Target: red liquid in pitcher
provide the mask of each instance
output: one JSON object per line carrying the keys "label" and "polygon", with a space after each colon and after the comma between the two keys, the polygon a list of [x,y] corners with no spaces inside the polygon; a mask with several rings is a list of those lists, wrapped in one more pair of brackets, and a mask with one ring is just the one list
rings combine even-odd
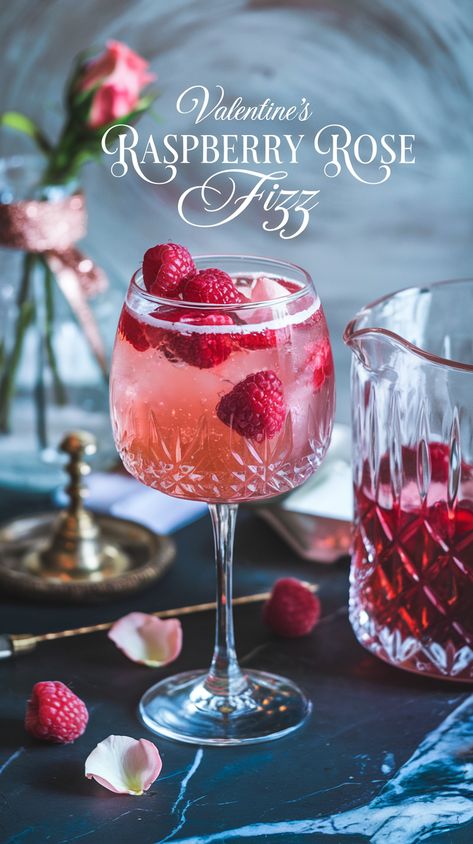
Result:
{"label": "red liquid in pitcher", "polygon": [[463,680],[473,679],[473,466],[462,463],[458,497],[448,505],[449,450],[447,446],[437,443],[429,445],[430,479],[424,500],[419,493],[417,449],[403,448],[403,484],[398,496],[393,490],[387,454],[380,461],[378,485],[372,485],[368,463],[364,465],[362,481],[355,491],[356,512],[351,594],[351,620],[359,640],[377,655],[394,664],[414,671]]}

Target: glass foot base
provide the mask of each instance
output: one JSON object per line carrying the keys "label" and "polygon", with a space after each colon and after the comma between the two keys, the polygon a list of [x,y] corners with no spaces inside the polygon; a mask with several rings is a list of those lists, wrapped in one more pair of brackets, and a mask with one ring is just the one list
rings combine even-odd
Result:
{"label": "glass foot base", "polygon": [[233,745],[269,741],[283,736],[300,727],[311,711],[311,704],[298,687],[287,679],[266,672],[252,671],[244,674],[243,686],[230,696],[221,696],[209,690],[205,684],[207,673],[194,671],[182,673],[164,680],[150,688],[143,696],[139,705],[139,715],[145,726],[153,732],[164,737],[187,743],[206,745]]}

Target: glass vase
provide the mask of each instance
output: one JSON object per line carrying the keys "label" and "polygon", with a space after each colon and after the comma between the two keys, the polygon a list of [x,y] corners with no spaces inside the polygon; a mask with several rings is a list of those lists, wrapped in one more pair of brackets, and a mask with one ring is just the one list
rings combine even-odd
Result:
{"label": "glass vase", "polygon": [[95,468],[110,466],[115,454],[109,423],[105,350],[89,300],[103,289],[105,277],[99,272],[100,282],[93,287],[95,268],[92,261],[77,251],[74,242],[85,234],[85,205],[78,184],[42,185],[43,160],[37,156],[22,156],[0,160],[0,252],[1,272],[0,295],[0,487],[28,491],[51,492],[61,481],[62,460],[56,448],[66,431],[85,429],[97,437],[98,450]]}

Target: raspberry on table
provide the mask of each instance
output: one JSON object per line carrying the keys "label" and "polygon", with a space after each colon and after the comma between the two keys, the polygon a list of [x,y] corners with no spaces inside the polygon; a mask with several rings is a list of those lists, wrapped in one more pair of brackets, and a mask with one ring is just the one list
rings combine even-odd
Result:
{"label": "raspberry on table", "polygon": [[286,416],[286,407],[284,399],[283,386],[281,381],[273,370],[262,370],[248,376],[240,382],[228,393],[221,398],[216,408],[216,412],[219,419],[242,436],[260,442],[273,437],[282,429]]}
{"label": "raspberry on table", "polygon": [[[211,331],[204,333],[191,332],[186,333],[176,330],[167,332],[167,347],[179,359],[191,365],[202,369],[215,367],[227,359],[233,350],[233,337],[231,333],[220,333]],[[178,320],[181,325],[209,326],[209,327],[234,325],[234,321],[229,315],[217,314],[208,314],[204,315],[200,313],[184,312]]]}
{"label": "raspberry on table", "polygon": [[273,587],[270,597],[263,607],[263,620],[272,631],[278,635],[290,638],[304,636],[311,632],[319,620],[321,607],[319,598],[315,595],[300,581],[294,578],[288,577],[277,580]]}
{"label": "raspberry on table", "polygon": [[142,268],[144,284],[148,292],[155,296],[175,297],[179,294],[183,283],[187,277],[195,273],[195,266],[189,251],[181,245],[173,243],[166,243],[153,246],[145,252]]}
{"label": "raspberry on table", "polygon": [[238,304],[245,301],[237,289],[230,275],[219,269],[211,268],[201,270],[188,278],[185,282],[182,289],[182,296],[185,301],[194,302],[218,304]]}
{"label": "raspberry on table", "polygon": [[55,743],[71,743],[84,733],[88,720],[88,711],[84,702],[71,691],[66,685],[59,681],[43,681],[35,684],[32,690],[31,697],[27,705],[25,720],[25,726],[28,732],[36,738]]}

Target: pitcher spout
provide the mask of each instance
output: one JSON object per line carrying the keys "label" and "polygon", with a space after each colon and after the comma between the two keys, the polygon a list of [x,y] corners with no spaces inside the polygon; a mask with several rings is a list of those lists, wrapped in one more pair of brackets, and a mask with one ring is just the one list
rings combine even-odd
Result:
{"label": "pitcher spout", "polygon": [[363,366],[368,369],[374,369],[382,360],[386,360],[390,352],[402,345],[402,338],[398,337],[392,332],[380,326],[367,324],[367,309],[358,314],[347,326],[343,335],[343,340]]}
{"label": "pitcher spout", "polygon": [[[358,360],[368,369],[395,369],[406,361],[415,366],[433,365],[445,369],[473,373],[473,335],[464,333],[460,325],[460,317],[463,311],[471,314],[473,310],[473,283],[468,279],[451,282],[440,282],[427,286],[402,290],[382,298],[361,310],[347,325],[343,338]],[[457,302],[463,302],[463,306],[456,309],[451,308],[452,295]]]}

